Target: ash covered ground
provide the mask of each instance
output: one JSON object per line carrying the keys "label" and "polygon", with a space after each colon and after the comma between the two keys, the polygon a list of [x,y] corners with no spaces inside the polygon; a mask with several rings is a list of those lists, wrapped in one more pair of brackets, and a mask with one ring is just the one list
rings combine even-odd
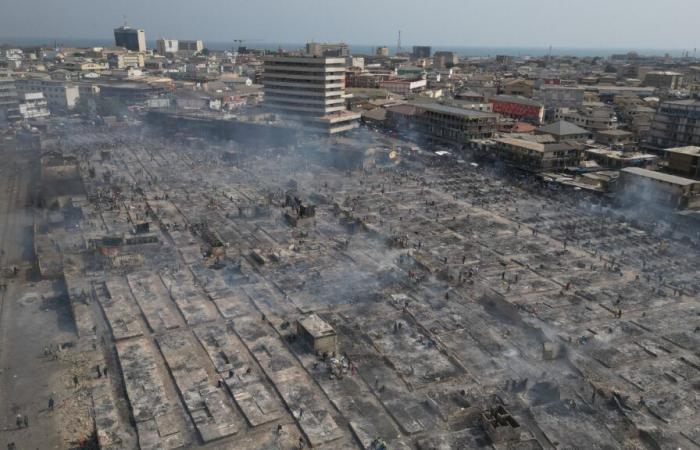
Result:
{"label": "ash covered ground", "polygon": [[[3,166],[3,266],[18,269],[3,278],[1,402],[4,424],[0,441],[21,447],[181,448],[243,449],[342,448],[438,449],[489,448],[695,448],[700,442],[698,418],[700,377],[700,329],[697,230],[664,222],[664,217],[618,210],[580,192],[549,190],[529,176],[467,162],[465,156],[437,156],[412,144],[363,130],[346,138],[309,140],[274,148],[208,140],[182,134],[164,136],[140,127],[117,129],[77,127],[39,156],[3,150],[13,164]],[[315,351],[298,331],[298,321],[311,317],[332,329],[335,351]],[[29,428],[15,426],[16,414],[30,416]],[[53,412],[46,407],[49,397],[57,402]]]}

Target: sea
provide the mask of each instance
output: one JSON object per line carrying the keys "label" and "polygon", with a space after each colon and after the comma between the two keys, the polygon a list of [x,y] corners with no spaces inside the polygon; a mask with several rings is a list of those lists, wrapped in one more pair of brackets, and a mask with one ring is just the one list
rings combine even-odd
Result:
{"label": "sea", "polygon": [[[614,54],[624,54],[633,51],[643,56],[661,56],[668,55],[676,57],[684,55],[687,50],[690,55],[694,55],[695,49],[609,48],[575,47],[541,47],[499,46],[438,45],[437,45],[432,45],[432,51],[451,51],[456,53],[461,57],[486,57],[498,55],[505,55],[519,57],[529,56],[533,57],[549,55],[584,57],[607,57]],[[26,38],[0,37],[0,45],[19,46],[36,46],[40,45],[51,46],[86,47],[106,47],[114,45],[113,39],[95,38],[52,38],[44,37]],[[294,50],[303,48],[305,43],[281,43],[256,41],[245,44],[249,48],[269,50]],[[376,46],[364,44],[356,44],[348,43],[351,54],[370,55],[375,53]],[[238,44],[234,42],[212,41],[205,41],[205,46],[211,50],[230,50],[238,48]],[[147,41],[148,48],[155,48],[156,41]],[[389,47],[391,55],[396,53],[396,47]],[[403,47],[405,51],[410,51],[411,45]]]}

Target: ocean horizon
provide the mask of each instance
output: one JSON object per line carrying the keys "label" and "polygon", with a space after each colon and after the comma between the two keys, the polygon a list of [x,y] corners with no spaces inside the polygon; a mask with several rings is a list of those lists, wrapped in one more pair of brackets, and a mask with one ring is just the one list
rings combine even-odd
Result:
{"label": "ocean horizon", "polygon": [[[550,53],[550,47],[526,46],[480,46],[458,45],[431,45],[433,51],[452,51],[463,57],[485,57],[499,55],[505,55],[518,57],[531,56],[544,56]],[[687,49],[659,49],[623,47],[612,48],[590,47],[553,47],[551,49],[551,55],[560,56],[591,57],[608,57],[614,54],[622,54],[630,52],[636,52],[643,56],[663,56],[667,54],[674,56],[681,56],[687,51],[694,55],[695,50]],[[34,38],[0,37],[0,45],[18,46],[41,46],[106,47],[115,45],[113,39],[99,38],[58,38],[38,37]],[[306,43],[283,43],[252,41],[245,47],[268,50],[275,50],[279,48],[286,50],[293,50],[303,48]],[[364,55],[374,54],[374,50],[381,45],[356,44],[348,43],[351,54]],[[235,42],[213,41],[204,40],[205,47],[211,50],[229,50],[239,47]],[[155,48],[157,40],[147,40],[147,48]],[[396,53],[396,46],[387,45],[392,55]],[[413,45],[404,45],[402,51],[410,51]]]}

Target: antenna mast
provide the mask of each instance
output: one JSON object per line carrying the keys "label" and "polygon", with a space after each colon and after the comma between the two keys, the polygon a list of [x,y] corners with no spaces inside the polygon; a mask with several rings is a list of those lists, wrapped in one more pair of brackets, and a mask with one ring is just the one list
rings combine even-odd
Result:
{"label": "antenna mast", "polygon": [[396,54],[398,55],[400,52],[401,54],[401,30],[398,30],[398,36]]}

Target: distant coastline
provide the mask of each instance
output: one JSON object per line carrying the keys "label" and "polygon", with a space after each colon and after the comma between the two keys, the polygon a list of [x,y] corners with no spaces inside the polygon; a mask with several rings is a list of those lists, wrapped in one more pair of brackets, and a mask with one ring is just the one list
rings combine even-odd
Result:
{"label": "distant coastline", "polygon": [[[432,51],[452,51],[463,57],[483,57],[499,55],[520,56],[544,56],[550,53],[549,47],[517,46],[482,46],[432,45]],[[683,52],[687,50],[693,55],[693,49],[656,49],[634,48],[616,48],[552,47],[551,54],[557,56],[593,57],[595,56],[606,57],[615,54],[623,54],[633,51],[643,56],[663,56],[667,54],[676,57],[682,56]],[[84,38],[32,38],[0,37],[0,44],[20,46],[53,45],[78,47],[107,46],[113,45],[113,39],[96,38],[92,39]],[[286,43],[256,42],[246,44],[250,48],[273,50],[280,48],[287,50],[301,49],[305,43]],[[371,54],[377,46],[348,43],[352,54]],[[205,46],[212,50],[224,50],[234,48],[234,42],[210,41],[205,40]],[[155,48],[155,40],[148,40],[148,48]],[[395,53],[396,49],[394,45],[386,44],[389,48],[391,54]],[[410,51],[411,45],[406,45],[403,51]]]}

